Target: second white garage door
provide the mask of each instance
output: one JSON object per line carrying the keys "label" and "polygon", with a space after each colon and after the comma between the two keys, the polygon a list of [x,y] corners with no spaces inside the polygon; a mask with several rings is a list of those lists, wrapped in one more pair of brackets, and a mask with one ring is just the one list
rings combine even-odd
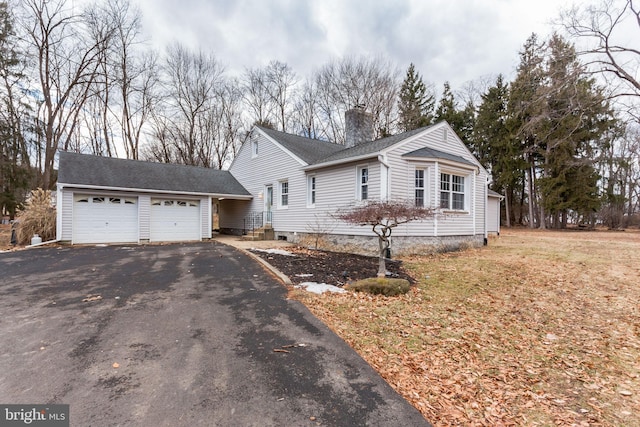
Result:
{"label": "second white garage door", "polygon": [[151,199],[150,224],[150,241],[176,241],[201,240],[201,221],[199,201],[193,200]]}

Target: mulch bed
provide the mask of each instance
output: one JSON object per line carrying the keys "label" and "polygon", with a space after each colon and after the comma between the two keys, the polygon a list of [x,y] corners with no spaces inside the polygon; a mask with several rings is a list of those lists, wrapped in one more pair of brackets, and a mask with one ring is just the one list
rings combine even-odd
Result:
{"label": "mulch bed", "polygon": [[[350,282],[372,277],[376,277],[378,269],[378,258],[353,254],[308,249],[297,247],[290,247],[285,249],[293,255],[274,254],[252,249],[251,252],[260,257],[289,277],[294,285],[306,282],[314,282],[342,286]],[[387,270],[391,275],[387,277],[403,278],[414,284],[414,279],[402,268],[402,262],[398,260],[388,260],[386,264]]]}

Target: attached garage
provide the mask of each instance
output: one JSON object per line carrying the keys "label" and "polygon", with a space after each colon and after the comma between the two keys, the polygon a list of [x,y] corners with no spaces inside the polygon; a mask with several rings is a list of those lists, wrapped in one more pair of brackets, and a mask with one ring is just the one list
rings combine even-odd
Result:
{"label": "attached garage", "polygon": [[150,241],[189,241],[201,239],[201,219],[199,201],[195,200],[163,199],[152,198],[150,212]]}
{"label": "attached garage", "polygon": [[102,243],[137,243],[171,241],[198,241],[212,237],[212,208],[220,199],[239,200],[250,200],[253,196],[227,171],[181,165],[157,163],[104,157],[65,152],[60,152],[57,191],[57,237],[59,241],[81,244]]}
{"label": "attached garage", "polygon": [[102,195],[80,194],[75,194],[73,198],[73,232],[72,243],[125,243],[138,242],[138,208],[137,197],[111,197]]}

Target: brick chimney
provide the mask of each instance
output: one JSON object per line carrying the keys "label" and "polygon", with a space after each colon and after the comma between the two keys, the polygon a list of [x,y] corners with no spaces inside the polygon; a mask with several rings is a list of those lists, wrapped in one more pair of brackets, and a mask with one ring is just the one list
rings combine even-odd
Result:
{"label": "brick chimney", "polygon": [[360,143],[373,140],[374,135],[373,126],[373,118],[371,114],[367,113],[363,105],[356,105],[355,107],[345,112],[345,147],[352,147]]}

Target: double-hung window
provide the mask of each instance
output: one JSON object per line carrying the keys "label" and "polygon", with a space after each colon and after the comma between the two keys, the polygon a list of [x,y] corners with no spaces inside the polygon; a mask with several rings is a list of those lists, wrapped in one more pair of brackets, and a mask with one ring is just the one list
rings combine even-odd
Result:
{"label": "double-hung window", "polygon": [[367,167],[360,167],[358,170],[358,195],[360,200],[368,200],[368,187],[369,175]]}
{"label": "double-hung window", "polygon": [[281,181],[280,184],[280,198],[281,204],[280,202],[281,207],[286,207],[288,206],[289,196],[289,188],[288,181]]}
{"label": "double-hung window", "polygon": [[312,207],[315,206],[316,198],[316,177],[314,176],[309,176],[307,181],[308,185],[308,206]]}
{"label": "double-hung window", "polygon": [[454,210],[465,210],[465,191],[464,184],[465,178],[462,176],[444,173],[440,173],[440,208]]}
{"label": "double-hung window", "polygon": [[416,169],[415,172],[415,207],[424,207],[425,203],[425,169]]}

